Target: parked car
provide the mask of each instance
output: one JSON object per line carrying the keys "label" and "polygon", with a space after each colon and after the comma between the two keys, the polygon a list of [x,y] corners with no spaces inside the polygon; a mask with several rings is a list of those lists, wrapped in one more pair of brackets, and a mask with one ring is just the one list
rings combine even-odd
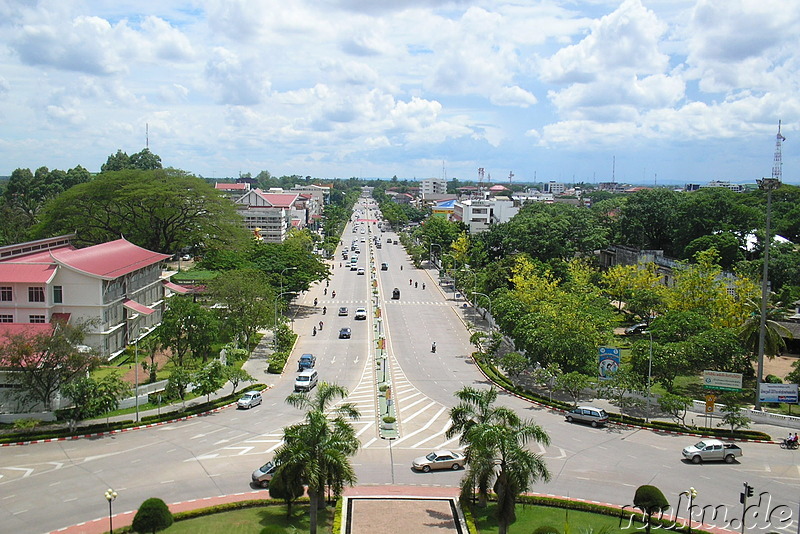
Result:
{"label": "parked car", "polygon": [[277,465],[274,462],[270,461],[265,464],[253,472],[251,476],[251,479],[254,484],[263,488],[267,488],[276,469]]}
{"label": "parked car", "polygon": [[347,316],[349,313],[349,311],[347,307],[340,307],[338,313],[339,316]]}
{"label": "parked car", "polygon": [[351,329],[347,327],[345,327],[340,329],[339,334],[339,339],[350,339],[351,337]]}
{"label": "parked car", "polygon": [[367,313],[365,308],[358,308],[356,311],[354,316],[355,320],[366,320],[367,318]]}
{"label": "parked car", "polygon": [[312,354],[307,353],[300,356],[298,363],[298,371],[302,371],[308,369],[315,368],[316,357]]}
{"label": "parked car", "polygon": [[682,454],[684,458],[696,464],[706,461],[724,461],[727,463],[733,463],[736,458],[742,456],[742,450],[738,445],[731,443],[726,443],[717,439],[705,439],[683,449]]}
{"label": "parked car", "polygon": [[627,327],[624,331],[625,335],[639,335],[644,333],[647,331],[648,325],[647,323],[640,323]]}
{"label": "parked car", "polygon": [[241,398],[237,402],[237,409],[249,409],[262,403],[262,397],[260,392],[256,391],[248,391],[243,394]]}
{"label": "parked car", "polygon": [[575,422],[589,423],[593,427],[604,425],[608,422],[608,414],[602,409],[591,406],[580,406],[570,410],[564,415],[567,422],[577,421]]}
{"label": "parked car", "polygon": [[413,459],[412,468],[419,471],[427,472],[438,469],[448,469],[457,470],[463,468],[465,460],[464,455],[447,450],[440,450],[429,453],[428,455]]}

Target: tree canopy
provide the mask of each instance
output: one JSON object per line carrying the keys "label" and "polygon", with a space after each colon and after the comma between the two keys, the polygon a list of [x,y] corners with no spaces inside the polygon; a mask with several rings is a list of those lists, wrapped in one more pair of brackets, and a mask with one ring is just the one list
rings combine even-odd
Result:
{"label": "tree canopy", "polygon": [[242,227],[240,218],[231,202],[221,196],[205,181],[173,169],[148,171],[130,170],[104,173],[92,181],[74,187],[46,204],[41,216],[42,222],[38,232],[42,237],[76,231],[78,244],[92,245],[124,237],[134,243],[150,250],[166,253],[174,253],[186,247],[207,246],[246,239],[247,233]]}

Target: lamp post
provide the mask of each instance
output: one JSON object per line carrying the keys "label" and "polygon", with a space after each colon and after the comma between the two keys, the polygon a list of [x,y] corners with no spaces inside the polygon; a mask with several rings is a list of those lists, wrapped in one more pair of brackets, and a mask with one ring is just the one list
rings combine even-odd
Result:
{"label": "lamp post", "polygon": [[697,492],[694,487],[690,487],[687,491],[681,492],[680,495],[685,495],[689,498],[688,515],[688,533],[691,534],[692,530],[691,531],[692,526],[691,524],[692,520],[692,516],[693,500],[697,497]]}
{"label": "lamp post", "polygon": [[491,317],[491,300],[489,296],[483,293],[479,292],[473,292],[470,294],[482,296],[486,298],[488,302],[488,309],[490,317]]}
{"label": "lamp post", "polygon": [[106,490],[104,496],[108,502],[109,508],[109,533],[111,534],[113,533],[112,512],[112,503],[118,496],[117,492],[110,488]]}
{"label": "lamp post", "polygon": [[649,335],[650,340],[649,351],[648,372],[647,385],[647,396],[646,400],[647,404],[646,409],[646,422],[650,423],[649,422],[650,409],[651,389],[652,364],[653,352],[653,341],[652,332],[648,330],[647,332]]}
{"label": "lamp post", "polygon": [[769,250],[771,239],[770,223],[771,221],[771,207],[772,191],[781,185],[780,179],[774,177],[772,178],[765,178],[758,181],[759,188],[767,192],[767,199],[765,229],[765,239],[763,263],[762,277],[760,318],[759,327],[759,339],[758,346],[756,396],[754,410],[761,410],[760,390],[760,386],[763,376],[766,329],[766,322],[767,304],[769,296],[768,268],[769,256]]}
{"label": "lamp post", "polygon": [[429,262],[430,266],[433,266],[432,255],[432,247],[435,246],[439,247],[439,251],[441,256],[442,254],[442,247],[440,244],[431,242],[429,246]]}

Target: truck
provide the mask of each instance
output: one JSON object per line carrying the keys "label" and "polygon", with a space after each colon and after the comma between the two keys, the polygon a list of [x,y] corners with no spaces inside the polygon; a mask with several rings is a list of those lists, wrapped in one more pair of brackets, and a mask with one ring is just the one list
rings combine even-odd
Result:
{"label": "truck", "polygon": [[742,456],[742,450],[738,445],[731,443],[726,443],[717,439],[704,439],[695,444],[684,448],[682,454],[685,459],[697,464],[707,461],[724,461],[727,463],[733,463],[735,459]]}

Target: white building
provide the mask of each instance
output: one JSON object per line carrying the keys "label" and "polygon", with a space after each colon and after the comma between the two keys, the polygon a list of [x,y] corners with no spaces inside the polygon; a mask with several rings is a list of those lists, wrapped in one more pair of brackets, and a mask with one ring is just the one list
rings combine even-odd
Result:
{"label": "white building", "polygon": [[265,242],[276,243],[283,242],[290,227],[306,228],[309,218],[306,206],[309,199],[296,193],[266,193],[259,189],[253,189],[235,201],[237,209],[244,219],[244,226]]}
{"label": "white building", "polygon": [[543,184],[543,188],[545,193],[550,193],[554,195],[559,195],[564,193],[566,189],[566,185],[563,183],[552,181],[550,181]]}
{"label": "white building", "polygon": [[447,181],[442,178],[429,178],[421,181],[421,186],[420,193],[422,198],[426,199],[433,195],[445,195],[447,192]]}
{"label": "white building", "polygon": [[480,233],[489,229],[490,225],[507,222],[519,212],[519,205],[511,199],[507,197],[495,197],[490,199],[480,200],[471,199],[455,202],[452,220],[461,221],[468,227],[470,234]]}

